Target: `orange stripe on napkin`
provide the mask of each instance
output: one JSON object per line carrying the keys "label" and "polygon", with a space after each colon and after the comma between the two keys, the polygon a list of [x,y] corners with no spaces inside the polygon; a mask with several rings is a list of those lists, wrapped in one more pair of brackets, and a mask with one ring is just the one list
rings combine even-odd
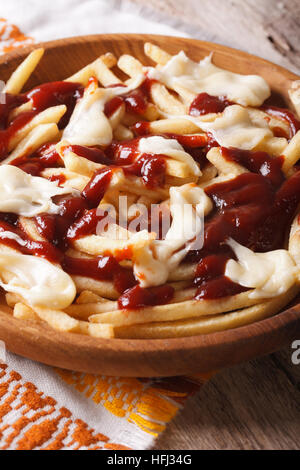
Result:
{"label": "orange stripe on napkin", "polygon": [[6,53],[11,51],[17,48],[32,44],[35,42],[33,38],[22,33],[19,28],[15,25],[8,22],[5,18],[0,18],[0,42],[1,40],[0,49],[0,53]]}
{"label": "orange stripe on napkin", "polygon": [[[14,371],[7,372],[7,365],[0,364],[0,431],[1,451],[12,447],[17,450],[58,450],[67,448],[77,450],[82,448],[89,449],[125,449],[125,447],[110,441],[106,435],[98,433],[82,420],[76,419],[66,407],[60,407],[54,398],[46,395],[32,383],[23,381],[21,375]],[[4,421],[11,424],[1,425]]]}

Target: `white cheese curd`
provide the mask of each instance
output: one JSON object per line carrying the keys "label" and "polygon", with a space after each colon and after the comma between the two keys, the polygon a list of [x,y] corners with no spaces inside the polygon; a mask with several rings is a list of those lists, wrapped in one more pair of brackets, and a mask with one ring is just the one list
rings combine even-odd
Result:
{"label": "white cheese curd", "polygon": [[197,63],[191,60],[182,51],[171,58],[168,63],[158,69],[148,68],[148,77],[157,79],[164,83],[167,87],[172,88],[179,86],[197,94],[205,92],[214,96],[226,96],[229,100],[240,104],[244,106],[260,106],[270,95],[270,88],[266,81],[261,77],[256,75],[243,75],[231,72],[220,68],[214,65],[211,60],[211,55]]}
{"label": "white cheese curd", "polygon": [[114,95],[123,95],[138,88],[143,82],[145,80],[145,76],[143,73],[139,73],[141,74],[137,74],[134,78],[128,80],[126,86],[107,87],[106,90],[108,90]]}
{"label": "white cheese curd", "polygon": [[233,239],[229,239],[227,243],[233,250],[239,261],[229,260],[226,265],[225,275],[234,282],[246,287],[256,289],[248,295],[252,298],[266,298],[275,297],[284,293],[293,286],[295,282],[297,270],[294,260],[288,251],[283,249],[276,250],[264,253],[256,253],[238,243]]}
{"label": "white cheese curd", "polygon": [[159,136],[151,136],[149,137],[141,138],[139,142],[138,149],[141,153],[162,154],[166,156],[185,163],[192,171],[195,176],[200,176],[201,172],[197,164],[190,154],[184,151],[184,148],[180,145],[176,139],[169,139]]}
{"label": "white cheese curd", "polygon": [[113,97],[113,93],[108,90],[88,86],[85,90],[83,97],[77,102],[70,120],[68,124],[64,130],[62,138],[67,140],[70,144],[87,146],[108,145],[112,139],[112,129],[109,121],[104,112],[104,107],[106,102]]}
{"label": "white cheese curd", "polygon": [[14,213],[26,217],[33,217],[40,213],[46,212],[51,214],[55,214],[59,213],[59,207],[51,199],[52,197],[76,192],[70,187],[59,188],[56,182],[52,182],[44,178],[33,176],[14,166],[10,165],[0,165],[0,211]]}
{"label": "white cheese curd", "polygon": [[269,127],[267,122],[263,119],[259,120],[253,118],[250,110],[238,105],[233,105],[226,108],[223,113],[212,122],[205,122],[191,116],[185,116],[184,118],[190,120],[197,125],[203,130],[211,133],[219,145],[225,147],[234,147],[246,150],[251,150],[258,146],[262,142],[266,139],[273,137],[273,134]]}
{"label": "white cheese curd", "polygon": [[17,253],[0,253],[0,286],[6,291],[20,295],[30,306],[36,306],[57,309],[64,309],[72,303],[76,294],[76,288],[71,277],[60,268],[41,258],[30,255],[25,255]]}
{"label": "white cheese curd", "polygon": [[168,231],[164,240],[153,240],[147,245],[135,251],[133,256],[134,266],[134,273],[136,278],[142,287],[147,287],[160,285],[166,282],[171,271],[177,267],[190,249],[196,237],[202,247],[203,237],[200,236],[204,225],[204,217],[212,208],[212,202],[202,189],[192,184],[186,184],[180,187],[174,187],[170,188],[170,210],[172,217],[172,224]]}
{"label": "white cheese curd", "polygon": [[68,140],[70,144],[88,146],[107,145],[112,141],[113,133],[109,120],[104,113],[104,108],[106,103],[115,96],[125,94],[139,87],[145,78],[144,74],[140,74],[134,79],[129,81],[127,86],[123,86],[107,88],[95,88],[94,82],[86,88],[83,96],[77,103],[70,120],[63,133],[63,139]]}

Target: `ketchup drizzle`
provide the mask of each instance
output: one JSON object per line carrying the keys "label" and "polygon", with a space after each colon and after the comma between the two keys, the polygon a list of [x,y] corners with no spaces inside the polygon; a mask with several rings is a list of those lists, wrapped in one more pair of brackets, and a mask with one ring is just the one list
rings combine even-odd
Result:
{"label": "ketchup drizzle", "polygon": [[274,116],[285,121],[289,124],[290,131],[290,135],[289,138],[291,139],[300,129],[300,122],[295,116],[292,111],[291,111],[287,109],[275,106],[267,105],[263,105],[259,108],[262,110],[266,113],[272,116]]}
{"label": "ketchup drizzle", "polygon": [[174,294],[174,290],[171,286],[165,285],[156,287],[148,288],[143,288],[139,285],[127,290],[119,297],[118,301],[118,305],[120,309],[135,309],[142,308],[148,306],[162,305],[168,303],[172,298]]}
{"label": "ketchup drizzle", "polygon": [[189,114],[196,117],[199,116],[211,113],[219,113],[223,112],[226,107],[232,105],[233,103],[229,101],[226,97],[222,96],[213,96],[206,93],[200,93],[195,97],[190,106],[189,110]]}

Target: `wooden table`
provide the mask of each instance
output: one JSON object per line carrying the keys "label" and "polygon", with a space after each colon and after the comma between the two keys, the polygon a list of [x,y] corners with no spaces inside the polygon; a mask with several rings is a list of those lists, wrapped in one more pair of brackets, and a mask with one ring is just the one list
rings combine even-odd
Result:
{"label": "wooden table", "polygon": [[[155,449],[299,449],[300,439],[300,365],[291,365],[292,348],[283,351],[219,373],[187,405],[156,444]],[[177,26],[178,30],[200,39],[216,42],[244,50],[268,59],[300,74],[300,0],[150,0],[130,0],[151,15],[155,13],[164,21]]]}

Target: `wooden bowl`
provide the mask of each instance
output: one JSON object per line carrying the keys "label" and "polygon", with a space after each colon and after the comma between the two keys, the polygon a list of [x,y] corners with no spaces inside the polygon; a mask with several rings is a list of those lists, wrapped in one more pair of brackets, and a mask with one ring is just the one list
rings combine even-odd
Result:
{"label": "wooden bowl", "polygon": [[[0,337],[6,344],[8,350],[26,357],[51,365],[85,372],[105,374],[115,376],[168,376],[211,371],[275,351],[296,339],[300,339],[300,303],[270,318],[243,327],[216,333],[184,338],[153,340],[97,339],[81,335],[58,332],[47,326],[16,319],[7,313],[11,310],[2,302],[0,314]],[[183,49],[192,59],[198,60],[213,51],[215,64],[239,73],[258,74],[264,77],[271,86],[275,98],[289,106],[288,91],[291,81],[300,78],[292,73],[265,60],[246,53],[216,44],[189,39],[162,36],[117,34],[115,35],[98,35],[70,38],[44,43],[45,56],[28,83],[28,88],[43,82],[63,79],[107,51],[111,51],[117,56],[128,52],[147,64],[147,59],[143,52],[143,45],[147,40],[155,43],[173,54]],[[36,45],[13,52],[0,58],[0,78],[6,80],[21,61]]]}

